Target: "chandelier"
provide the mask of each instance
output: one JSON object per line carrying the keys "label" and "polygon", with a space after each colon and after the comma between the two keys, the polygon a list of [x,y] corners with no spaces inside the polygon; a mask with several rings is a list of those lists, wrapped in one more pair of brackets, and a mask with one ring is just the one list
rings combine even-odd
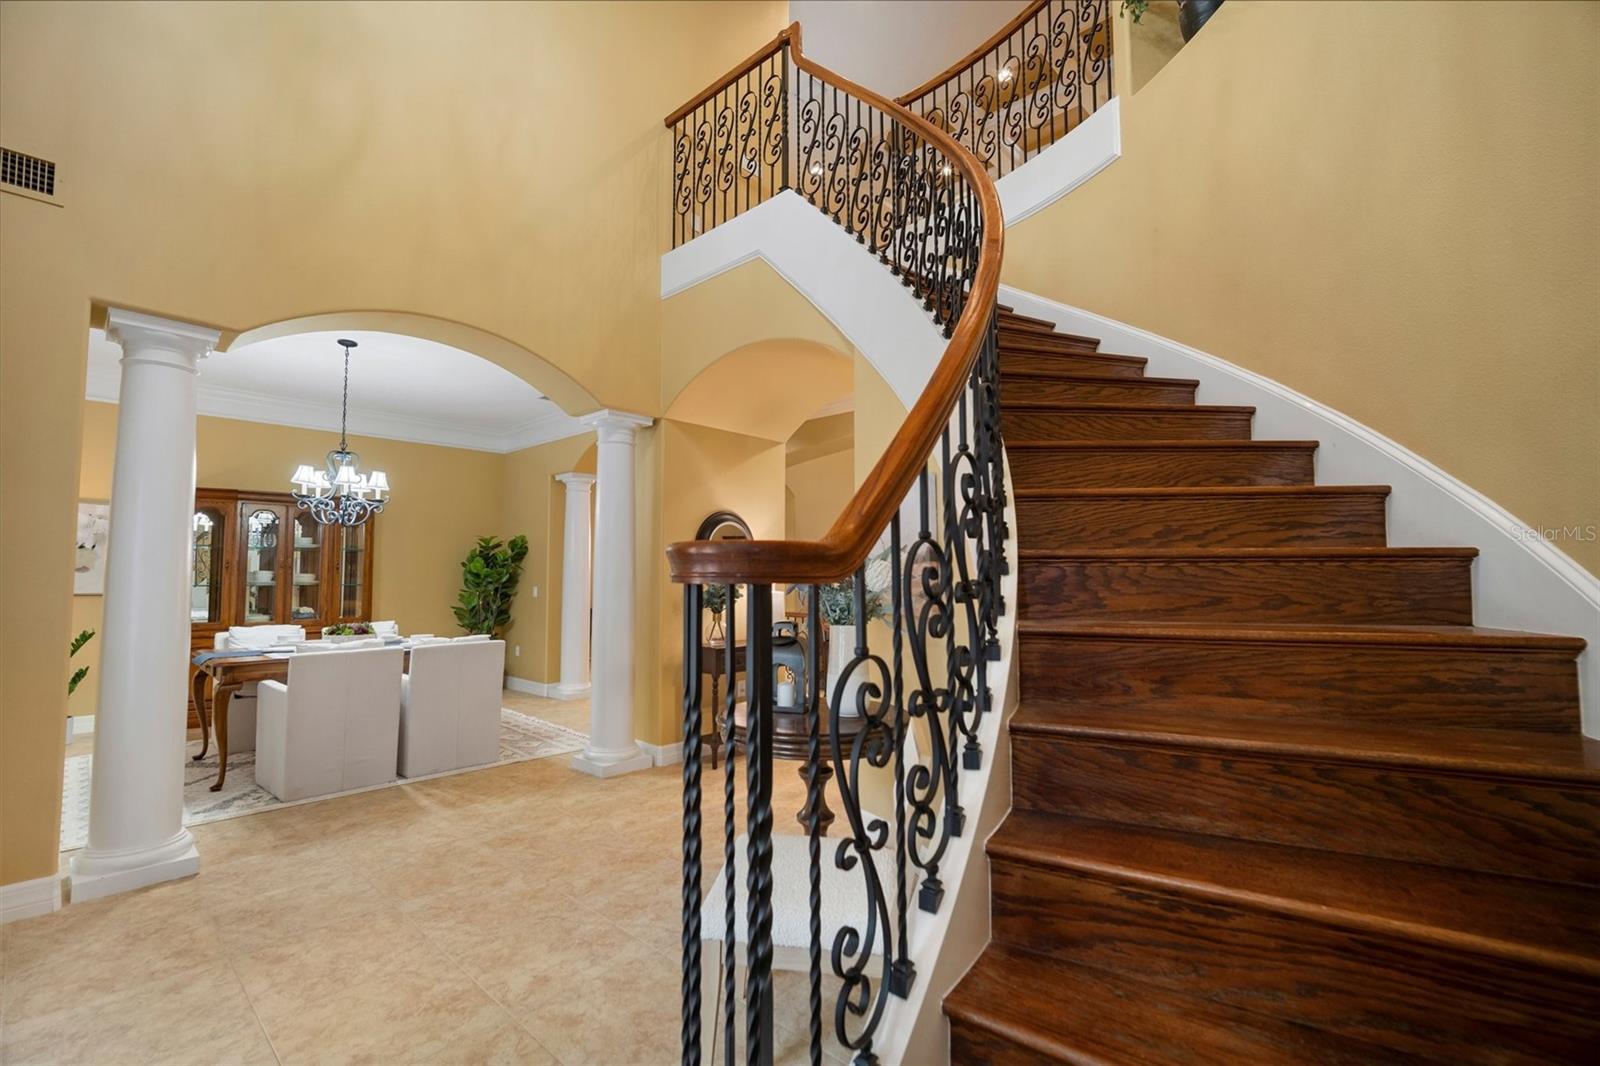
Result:
{"label": "chandelier", "polygon": [[341,338],[337,342],[344,350],[344,387],[341,414],[341,437],[338,447],[326,454],[325,470],[317,471],[309,464],[299,464],[291,480],[299,490],[291,494],[299,506],[307,511],[321,525],[357,526],[384,509],[389,491],[387,476],[382,470],[363,475],[359,469],[359,456],[347,448],[347,431],[350,351],[357,346],[357,341]]}

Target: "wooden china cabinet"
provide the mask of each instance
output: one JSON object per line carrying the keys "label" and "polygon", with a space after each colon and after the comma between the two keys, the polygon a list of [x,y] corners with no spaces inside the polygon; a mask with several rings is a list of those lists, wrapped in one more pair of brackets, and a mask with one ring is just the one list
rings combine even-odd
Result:
{"label": "wooden china cabinet", "polygon": [[304,626],[310,639],[320,636],[323,627],[338,622],[371,621],[371,597],[376,518],[354,527],[320,525],[286,493],[204,488],[197,490],[192,523],[193,570],[190,593],[191,654],[213,647],[216,634],[233,626],[293,624]]}

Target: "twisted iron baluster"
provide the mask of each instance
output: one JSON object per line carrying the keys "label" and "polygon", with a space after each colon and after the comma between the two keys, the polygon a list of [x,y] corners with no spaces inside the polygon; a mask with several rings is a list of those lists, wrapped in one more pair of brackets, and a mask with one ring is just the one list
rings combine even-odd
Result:
{"label": "twisted iron baluster", "polygon": [[821,851],[820,812],[822,800],[819,706],[822,673],[819,589],[813,584],[807,597],[807,634],[811,659],[807,679],[805,726],[807,733],[807,805],[809,938],[809,1000],[810,1060],[813,1066],[820,1066],[822,1061],[821,888]]}
{"label": "twisted iron baluster", "polygon": [[965,544],[958,518],[955,496],[959,490],[956,465],[952,461],[949,427],[941,435],[940,453],[943,475],[945,561],[951,570],[949,581],[952,594],[952,617],[945,631],[948,704],[948,722],[945,732],[950,747],[944,766],[946,775],[944,798],[944,831],[948,837],[959,838],[964,832],[964,811],[960,804],[958,789],[959,765],[955,757],[957,742],[967,729],[967,714],[973,703],[970,653],[966,647],[958,644],[954,604],[964,605],[971,619],[970,586],[966,580]]}
{"label": "twisted iron baluster", "polygon": [[724,761],[724,875],[723,1018],[724,1065],[731,1066],[735,1062],[737,1010],[736,949],[736,772],[737,754],[735,746],[736,671],[735,656],[735,598],[738,586],[730,583],[724,590],[724,609],[728,619],[724,634],[725,707],[722,721]]}
{"label": "twisted iron baluster", "polygon": [[746,1031],[748,1063],[752,1066],[771,1066],[773,1059],[772,916],[772,718],[773,696],[771,646],[771,585],[747,585],[746,672],[747,833],[748,837]]}
{"label": "twisted iron baluster", "polygon": [[684,760],[683,764],[682,917],[682,1061],[685,1066],[697,1066],[701,1058],[701,948],[700,941],[701,833],[701,682],[698,662],[701,616],[701,586],[686,585],[684,591],[684,633],[683,652],[684,676],[683,727]]}
{"label": "twisted iron baluster", "polygon": [[[919,532],[904,561],[903,578],[906,602],[910,607],[909,646],[917,681],[906,707],[908,717],[925,719],[929,734],[929,765],[913,764],[906,780],[906,806],[910,813],[910,832],[907,851],[909,860],[923,872],[918,897],[919,908],[928,913],[938,912],[944,892],[938,869],[948,842],[948,829],[940,820],[937,804],[943,799],[947,778],[944,766],[949,754],[944,739],[944,717],[952,697],[948,689],[935,684],[929,658],[929,643],[943,639],[954,618],[950,584],[951,568],[931,531],[930,478],[926,469],[919,477]],[[926,852],[923,845],[930,840],[935,843]],[[919,588],[922,604],[917,607]]]}

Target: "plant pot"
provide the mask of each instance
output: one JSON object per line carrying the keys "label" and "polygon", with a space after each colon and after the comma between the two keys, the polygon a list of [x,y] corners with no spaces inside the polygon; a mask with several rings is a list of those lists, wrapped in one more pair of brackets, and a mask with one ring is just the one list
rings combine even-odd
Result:
{"label": "plant pot", "polygon": [[1180,31],[1185,42],[1192,39],[1222,4],[1225,0],[1179,0],[1179,23]]}
{"label": "plant pot", "polygon": [[840,678],[855,656],[856,630],[855,625],[835,624],[829,628],[827,687],[825,693],[831,712],[843,717],[854,717],[859,715],[858,692],[866,675],[866,670],[858,668],[845,683],[844,690],[835,697]]}

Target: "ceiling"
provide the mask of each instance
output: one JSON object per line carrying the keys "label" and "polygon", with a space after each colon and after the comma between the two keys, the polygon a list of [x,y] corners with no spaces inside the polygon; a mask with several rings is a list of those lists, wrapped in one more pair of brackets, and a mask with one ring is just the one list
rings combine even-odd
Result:
{"label": "ceiling", "polygon": [[[210,355],[201,362],[198,396],[199,414],[317,429],[338,430],[343,369],[342,349],[335,343],[340,336],[358,341],[350,360],[350,434],[506,453],[583,432],[584,428],[523,379],[474,354],[433,341],[391,333],[346,331],[306,333],[264,340]],[[116,403],[119,394],[121,349],[99,329],[90,333],[86,398]]]}

